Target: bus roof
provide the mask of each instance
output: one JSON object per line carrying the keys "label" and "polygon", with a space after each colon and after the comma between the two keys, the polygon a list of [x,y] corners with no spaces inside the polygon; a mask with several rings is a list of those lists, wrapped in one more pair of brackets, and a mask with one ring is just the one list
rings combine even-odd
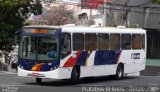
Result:
{"label": "bus roof", "polygon": [[54,28],[54,29],[58,28],[62,28],[62,32],[77,33],[146,33],[146,30],[145,30],[141,28],[125,28],[111,27],[78,27],[80,26],[70,27],[56,26],[41,25],[32,25],[30,26],[24,26],[24,28],[33,28],[31,27],[40,28]]}
{"label": "bus roof", "polygon": [[97,28],[96,26],[96,28],[92,27],[62,27],[62,32],[66,32],[77,33],[146,33],[146,30],[139,28],[123,28],[109,27],[101,27]]}

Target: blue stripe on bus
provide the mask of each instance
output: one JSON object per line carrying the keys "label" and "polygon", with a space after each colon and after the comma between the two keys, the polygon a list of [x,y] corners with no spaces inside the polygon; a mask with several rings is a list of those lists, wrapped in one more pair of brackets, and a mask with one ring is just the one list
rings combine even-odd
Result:
{"label": "blue stripe on bus", "polygon": [[[116,63],[121,52],[120,50],[114,51],[116,50],[99,50],[101,51],[96,51],[94,59],[94,65],[101,65],[112,64],[116,64]],[[89,56],[91,54],[87,52],[89,51],[82,51],[78,58],[76,62],[76,65],[85,66],[86,60]],[[23,66],[23,69],[28,70],[30,70],[30,72],[32,68],[37,62],[34,60],[30,61],[26,60],[18,60],[20,61],[19,64],[19,65]],[[52,70],[56,69],[57,68],[58,68],[60,62],[58,61],[60,60],[52,62],[51,66],[50,64],[49,66],[48,63],[44,64],[41,68],[40,71],[50,71],[52,67]]]}
{"label": "blue stripe on bus", "polygon": [[82,51],[76,62],[76,65],[80,65],[85,66],[86,58],[87,60],[88,52],[86,51]]}
{"label": "blue stripe on bus", "polygon": [[40,71],[50,71],[52,69],[50,68],[55,69],[53,68],[51,67],[53,66],[49,66],[47,62],[46,64],[41,67]]}
{"label": "blue stripe on bus", "polygon": [[[18,62],[21,67],[23,67],[24,70],[28,70],[31,71],[32,70],[32,66],[33,68],[35,64],[40,63],[41,62],[36,62],[36,60],[25,60],[19,59],[19,61]],[[50,65],[49,63],[42,62],[45,63],[41,68],[40,71],[50,71],[52,67],[52,71],[53,70],[59,67],[60,60],[59,62],[59,60],[57,61],[50,61]]]}
{"label": "blue stripe on bus", "polygon": [[94,65],[99,65],[112,64],[116,64],[117,61],[121,51],[109,50],[102,50],[104,51],[100,50],[102,51],[96,51],[94,62]]}

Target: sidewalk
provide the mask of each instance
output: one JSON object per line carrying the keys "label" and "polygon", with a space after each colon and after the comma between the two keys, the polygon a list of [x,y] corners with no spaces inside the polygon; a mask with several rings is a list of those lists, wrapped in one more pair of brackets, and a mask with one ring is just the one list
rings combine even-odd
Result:
{"label": "sidewalk", "polygon": [[146,61],[146,65],[149,65],[160,66],[160,59],[147,59]]}
{"label": "sidewalk", "polygon": [[160,76],[160,59],[147,59],[146,64],[145,70],[140,72],[140,75],[149,76]]}

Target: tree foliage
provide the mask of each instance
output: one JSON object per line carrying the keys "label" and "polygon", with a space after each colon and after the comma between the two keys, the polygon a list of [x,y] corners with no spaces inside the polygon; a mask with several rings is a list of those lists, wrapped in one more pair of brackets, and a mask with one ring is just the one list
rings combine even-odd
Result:
{"label": "tree foliage", "polygon": [[152,3],[159,3],[160,5],[160,0],[151,0]]}
{"label": "tree foliage", "polygon": [[43,13],[42,12],[42,6],[40,0],[0,0],[0,50],[4,50],[10,52],[8,51],[12,50],[12,46],[14,43],[14,39],[15,33],[17,30],[23,26],[23,22],[30,16],[28,15],[32,13],[36,15]]}
{"label": "tree foliage", "polygon": [[43,19],[46,20],[46,24],[51,25],[56,25],[57,26],[66,24],[70,23],[74,23],[75,22],[74,13],[72,10],[65,9],[67,8],[63,5],[59,6],[50,7],[52,8],[49,10],[45,10],[43,14],[42,15]]}

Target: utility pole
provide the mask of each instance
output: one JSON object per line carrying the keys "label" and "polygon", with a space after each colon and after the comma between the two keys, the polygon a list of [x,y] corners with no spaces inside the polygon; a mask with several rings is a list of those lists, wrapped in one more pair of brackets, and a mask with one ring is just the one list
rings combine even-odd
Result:
{"label": "utility pole", "polygon": [[90,0],[90,21],[89,25],[92,25],[92,0]]}
{"label": "utility pole", "polygon": [[107,20],[106,22],[107,18],[107,0],[104,0],[104,5],[103,10],[104,8],[103,20],[102,19],[103,23],[102,21],[103,25],[102,23],[103,27],[107,26]]}
{"label": "utility pole", "polygon": [[143,13],[143,27],[146,28],[147,28],[148,22],[149,12],[149,8],[146,8],[145,6]]}
{"label": "utility pole", "polygon": [[125,20],[125,26],[128,27],[128,2],[125,3],[125,9],[126,7],[125,11],[126,9],[124,18]]}

